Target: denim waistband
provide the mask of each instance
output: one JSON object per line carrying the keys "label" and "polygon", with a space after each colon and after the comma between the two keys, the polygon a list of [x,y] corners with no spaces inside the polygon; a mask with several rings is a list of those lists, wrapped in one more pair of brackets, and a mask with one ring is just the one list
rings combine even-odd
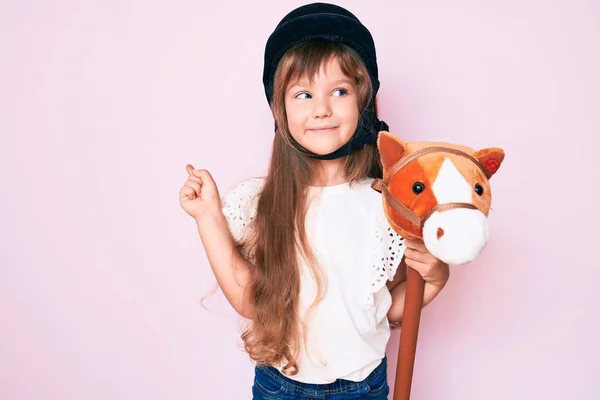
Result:
{"label": "denim waistband", "polygon": [[338,379],[332,383],[322,384],[311,384],[293,380],[284,375],[276,368],[269,366],[257,366],[256,370],[264,373],[290,391],[312,395],[332,395],[352,391],[369,386],[378,382],[382,379],[387,379],[387,375],[386,371],[387,365],[387,357],[384,357],[379,365],[362,381],[358,382],[342,379]]}

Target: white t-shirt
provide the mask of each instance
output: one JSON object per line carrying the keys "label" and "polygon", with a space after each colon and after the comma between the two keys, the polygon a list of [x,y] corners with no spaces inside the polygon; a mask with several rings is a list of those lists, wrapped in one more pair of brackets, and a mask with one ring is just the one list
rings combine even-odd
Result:
{"label": "white t-shirt", "polygon": [[[309,206],[306,223],[308,241],[326,280],[326,293],[324,299],[310,314],[306,344],[302,339],[302,330],[299,342],[301,346],[298,362],[299,373],[289,378],[306,383],[320,384],[332,382],[339,378],[354,381],[362,381],[376,368],[384,356],[390,333],[387,313],[391,305],[391,296],[385,282],[393,279],[404,252],[404,240],[389,225],[384,215],[381,194],[371,188],[372,178],[352,186],[346,184],[310,189],[316,196]],[[244,181],[223,197],[223,211],[235,240],[241,239],[256,212],[257,201],[264,182],[264,178],[253,178]],[[316,297],[316,287],[310,267],[303,264],[301,256],[301,288],[298,314],[303,318]]]}

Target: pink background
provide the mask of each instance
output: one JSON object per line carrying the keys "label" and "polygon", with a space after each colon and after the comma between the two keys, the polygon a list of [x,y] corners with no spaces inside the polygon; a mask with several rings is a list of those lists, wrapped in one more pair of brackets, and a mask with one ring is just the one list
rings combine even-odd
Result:
{"label": "pink background", "polygon": [[[187,162],[211,170],[223,193],[243,178],[264,173],[272,136],[272,123],[261,85],[263,47],[268,35],[282,16],[301,1],[59,1],[2,1],[0,7],[0,398],[4,400],[139,399],[249,399],[253,370],[239,342],[240,324],[221,294],[211,298],[211,312],[200,307],[199,298],[215,284],[192,221],[177,205]],[[477,147],[501,146],[508,156],[492,182],[494,194],[490,244],[476,262],[453,270],[449,284],[436,301],[424,310],[415,373],[414,400],[595,399],[600,397],[598,374],[600,279],[596,242],[599,221],[595,148],[600,132],[600,6],[595,1],[361,1],[341,1],[369,26],[377,42],[382,85],[380,100],[381,115],[394,133],[408,140],[444,139]],[[394,374],[398,336],[395,332],[389,347],[391,380]]]}

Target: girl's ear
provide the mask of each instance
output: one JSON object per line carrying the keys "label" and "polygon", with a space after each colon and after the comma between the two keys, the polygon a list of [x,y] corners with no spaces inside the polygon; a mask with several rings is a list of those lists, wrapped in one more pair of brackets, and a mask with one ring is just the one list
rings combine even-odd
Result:
{"label": "girl's ear", "polygon": [[378,147],[382,164],[383,165],[384,173],[394,166],[404,155],[406,152],[406,144],[400,139],[394,135],[386,131],[380,131],[377,142]]}

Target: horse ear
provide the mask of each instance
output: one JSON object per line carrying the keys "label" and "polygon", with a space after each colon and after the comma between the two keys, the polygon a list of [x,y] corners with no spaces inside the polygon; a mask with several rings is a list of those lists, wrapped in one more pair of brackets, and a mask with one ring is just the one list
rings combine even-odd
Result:
{"label": "horse ear", "polygon": [[400,139],[394,135],[386,131],[380,131],[378,138],[377,143],[384,172],[389,170],[391,168],[403,157],[406,152],[406,144]]}
{"label": "horse ear", "polygon": [[499,168],[505,156],[503,149],[497,148],[486,148],[478,151],[473,155],[479,162],[483,168],[488,179],[492,177]]}

